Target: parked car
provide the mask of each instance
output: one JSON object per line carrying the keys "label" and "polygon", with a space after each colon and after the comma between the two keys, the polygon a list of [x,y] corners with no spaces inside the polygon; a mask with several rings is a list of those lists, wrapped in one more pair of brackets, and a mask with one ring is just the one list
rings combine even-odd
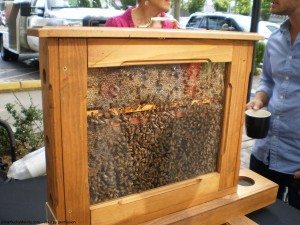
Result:
{"label": "parked car", "polygon": [[262,35],[267,39],[269,38],[272,33],[280,27],[280,24],[274,23],[267,21],[259,21],[258,28],[258,33]]}
{"label": "parked car", "polygon": [[181,28],[185,28],[187,23],[189,19],[189,17],[180,17],[179,19],[179,23]]}
{"label": "parked car", "polygon": [[[197,12],[190,15],[190,16],[186,25],[186,29],[196,29],[219,30],[239,31],[243,32],[250,32],[251,21],[251,17],[237,14],[221,13],[220,12],[212,13]],[[268,39],[271,34],[274,30],[278,29],[280,25],[279,24],[266,21],[259,21],[258,28],[258,33]]]}
{"label": "parked car", "polygon": [[123,11],[119,9],[113,0],[0,0],[0,10],[1,14],[0,21],[0,42],[1,56],[3,60],[17,60],[20,53],[34,52],[38,52],[39,46],[37,37],[27,36],[27,29],[35,27],[48,26],[99,26],[103,25],[109,17],[121,14]]}

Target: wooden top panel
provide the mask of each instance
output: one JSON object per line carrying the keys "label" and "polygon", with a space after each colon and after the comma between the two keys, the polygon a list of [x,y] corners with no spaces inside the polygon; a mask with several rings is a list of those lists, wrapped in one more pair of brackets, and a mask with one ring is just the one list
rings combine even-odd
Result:
{"label": "wooden top panel", "polygon": [[131,28],[124,28],[102,27],[57,27],[49,26],[51,27],[34,28],[29,30],[28,33],[29,35],[41,37],[72,37],[77,38],[85,37],[92,38],[96,37],[111,38],[147,38],[180,39],[211,39],[234,40],[252,40],[255,41],[264,39],[256,33],[239,32],[229,31],[198,30],[192,30],[178,29],[174,30],[160,29],[153,29]]}

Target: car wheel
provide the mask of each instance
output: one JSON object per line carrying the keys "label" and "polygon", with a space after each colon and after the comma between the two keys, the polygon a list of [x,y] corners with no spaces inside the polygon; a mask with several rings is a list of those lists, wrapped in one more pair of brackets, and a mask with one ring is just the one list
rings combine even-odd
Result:
{"label": "car wheel", "polygon": [[10,51],[3,47],[3,38],[4,37],[0,36],[0,45],[1,57],[3,61],[16,61],[18,59],[19,55]]}

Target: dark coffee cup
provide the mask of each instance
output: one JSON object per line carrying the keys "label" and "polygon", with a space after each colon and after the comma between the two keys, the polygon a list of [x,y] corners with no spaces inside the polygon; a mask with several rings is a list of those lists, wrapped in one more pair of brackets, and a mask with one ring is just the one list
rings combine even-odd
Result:
{"label": "dark coffee cup", "polygon": [[271,113],[268,111],[262,109],[258,110],[256,110],[250,109],[246,111],[246,117],[245,121],[246,133],[248,137],[256,139],[261,139],[266,137],[268,133],[270,123],[270,119]]}

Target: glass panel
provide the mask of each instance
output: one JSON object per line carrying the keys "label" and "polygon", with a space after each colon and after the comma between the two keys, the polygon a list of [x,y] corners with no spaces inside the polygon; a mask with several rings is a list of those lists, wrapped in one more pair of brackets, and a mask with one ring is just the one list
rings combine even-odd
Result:
{"label": "glass panel", "polygon": [[[119,8],[115,2],[116,1],[110,0],[49,0],[49,8],[53,9],[54,8],[69,8],[67,7],[76,8],[93,8],[112,9],[119,9]],[[41,0],[36,0],[39,1]]]}
{"label": "glass panel", "polygon": [[206,17],[204,18],[203,18],[199,26],[199,28],[209,29],[208,28],[207,24],[208,26],[207,21],[207,17]]}
{"label": "glass panel", "polygon": [[192,16],[188,22],[186,27],[193,28],[198,28],[198,24],[199,24],[203,17],[201,16],[193,16],[193,18]]}
{"label": "glass panel", "polygon": [[221,17],[209,17],[208,20],[208,29],[211,30],[221,30],[222,28],[222,26],[225,22],[225,18]]}
{"label": "glass panel", "polygon": [[193,64],[135,66],[108,68],[94,68],[88,70],[88,134],[90,202],[93,204],[144,191],[216,171],[218,154],[221,137],[223,115],[225,63],[191,63]]}

